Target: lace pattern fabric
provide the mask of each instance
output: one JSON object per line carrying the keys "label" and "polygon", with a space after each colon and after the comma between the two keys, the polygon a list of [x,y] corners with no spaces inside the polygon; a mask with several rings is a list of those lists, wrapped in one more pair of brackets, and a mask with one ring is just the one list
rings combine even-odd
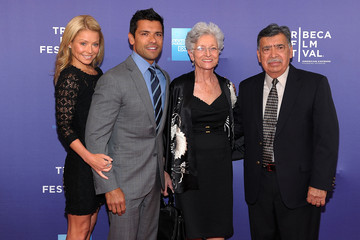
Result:
{"label": "lace pattern fabric", "polygon": [[56,119],[59,137],[63,139],[68,145],[76,139],[84,139],[84,132],[86,121],[91,101],[91,97],[94,91],[94,88],[98,79],[102,73],[99,68],[96,69],[98,73],[97,75],[90,75],[73,66],[70,66],[62,71],[55,87],[56,111]]}

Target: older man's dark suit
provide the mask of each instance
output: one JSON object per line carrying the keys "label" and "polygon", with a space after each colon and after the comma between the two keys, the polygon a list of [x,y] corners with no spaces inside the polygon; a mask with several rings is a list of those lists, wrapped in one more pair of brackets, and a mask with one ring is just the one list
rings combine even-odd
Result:
{"label": "older man's dark suit", "polygon": [[[297,208],[307,204],[306,199],[309,186],[319,189],[330,191],[333,187],[337,161],[339,134],[337,117],[328,82],[326,77],[321,75],[297,69],[290,65],[290,67],[276,129],[274,144],[274,158],[276,162],[276,173],[281,196],[284,203],[288,208]],[[235,131],[237,136],[245,135],[245,159],[244,163],[245,195],[248,204],[253,204],[258,200],[262,166],[262,154],[263,148],[262,144],[263,94],[265,71],[240,83],[238,101],[235,111]]]}

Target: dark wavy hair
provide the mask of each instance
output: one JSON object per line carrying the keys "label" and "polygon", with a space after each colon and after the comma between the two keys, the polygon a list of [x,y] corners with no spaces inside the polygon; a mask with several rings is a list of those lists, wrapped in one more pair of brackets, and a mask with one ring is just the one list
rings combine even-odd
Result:
{"label": "dark wavy hair", "polygon": [[137,22],[140,20],[159,21],[161,23],[163,32],[164,34],[164,30],[163,19],[158,13],[153,10],[153,8],[148,8],[150,9],[140,10],[136,11],[136,12],[133,16],[130,21],[130,26],[129,31],[135,38],[135,33],[137,29]]}
{"label": "dark wavy hair", "polygon": [[260,40],[261,38],[266,37],[271,37],[280,34],[284,34],[290,47],[291,47],[291,33],[289,27],[285,26],[279,26],[278,24],[272,23],[265,28],[260,31],[257,38],[257,47],[259,50]]}

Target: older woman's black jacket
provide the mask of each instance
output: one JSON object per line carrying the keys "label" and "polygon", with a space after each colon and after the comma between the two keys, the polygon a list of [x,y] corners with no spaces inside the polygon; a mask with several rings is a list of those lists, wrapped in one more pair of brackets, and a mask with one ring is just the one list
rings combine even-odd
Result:
{"label": "older woman's black jacket", "polygon": [[[190,105],[190,100],[192,99],[193,95],[195,80],[195,73],[192,71],[173,80],[170,86],[170,101],[167,116],[167,125],[165,129],[166,145],[166,170],[171,176],[175,192],[180,193],[190,189],[198,189],[197,176],[197,171],[194,160],[195,156],[193,146],[192,125],[192,121]],[[229,115],[223,129],[228,133],[231,146],[233,147],[234,143],[233,113],[232,108],[235,104],[236,98],[232,83],[227,79],[216,74],[222,91],[225,95],[229,104]]]}

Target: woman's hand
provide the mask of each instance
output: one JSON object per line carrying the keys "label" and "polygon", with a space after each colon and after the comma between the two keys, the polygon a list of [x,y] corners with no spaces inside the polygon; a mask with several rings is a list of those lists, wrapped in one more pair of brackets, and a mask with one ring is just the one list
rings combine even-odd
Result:
{"label": "woman's hand", "polygon": [[79,139],[75,139],[70,145],[71,148],[95,171],[104,179],[108,179],[108,177],[103,174],[102,171],[107,172],[111,170],[112,166],[112,162],[113,160],[108,156],[104,154],[94,154],[88,151],[84,146]]}
{"label": "woman's hand", "polygon": [[112,166],[112,158],[104,154],[95,154],[89,153],[89,156],[86,157],[88,158],[83,160],[87,163],[88,163],[91,168],[100,176],[105,179],[108,179],[108,177],[103,174],[103,170],[104,172],[108,172],[111,170]]}

